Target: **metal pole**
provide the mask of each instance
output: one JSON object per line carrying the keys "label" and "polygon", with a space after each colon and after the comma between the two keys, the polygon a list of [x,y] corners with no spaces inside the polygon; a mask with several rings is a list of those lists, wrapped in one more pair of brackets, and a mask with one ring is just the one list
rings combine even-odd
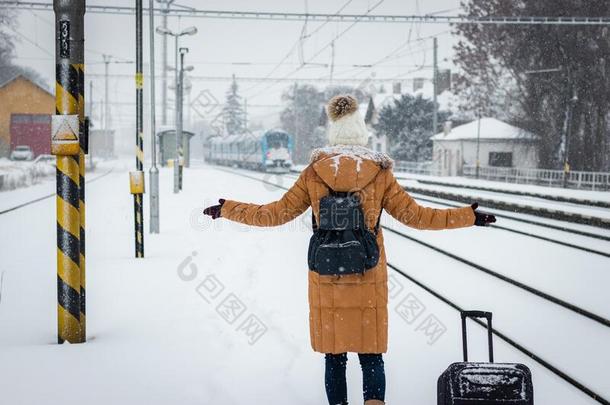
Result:
{"label": "metal pole", "polygon": [[188,89],[187,94],[186,92],[187,112],[187,119],[186,117],[187,123],[187,127],[192,130],[192,120],[191,113],[192,107],[191,109],[192,101],[192,96],[191,98],[192,92],[192,82],[191,85]]}
{"label": "metal pole", "polygon": [[[150,62],[150,89],[151,109],[150,113],[151,139],[151,167],[149,171],[150,177],[150,195],[149,199],[150,207],[150,233],[159,233],[159,172],[156,163],[156,135],[155,87],[156,83],[155,76],[155,57],[154,34],[155,30],[154,23],[154,0],[149,0],[149,18]],[[165,34],[163,37],[166,38]]]}
{"label": "metal pole", "polygon": [[567,113],[565,137],[564,148],[564,158],[563,167],[564,171],[563,176],[563,187],[566,188],[568,187],[568,179],[570,170],[569,159],[569,143],[571,135],[571,131],[574,106],[578,100],[576,90],[574,90],[572,98],[568,102],[568,108]]}
{"label": "metal pole", "polygon": [[332,85],[334,71],[335,57],[335,42],[334,39],[331,43],[331,62],[329,79],[329,83]]}
{"label": "metal pole", "polygon": [[[190,97],[192,86],[186,87],[185,82],[187,77],[183,68],[182,90],[181,105],[182,129],[183,127],[182,134],[183,132],[182,141],[183,168],[190,168],[190,139],[188,136],[184,136],[184,105],[185,99],[187,104],[187,113],[186,118],[187,128],[190,128],[191,124],[190,117]],[[181,176],[184,176],[184,170],[181,174]]]}
{"label": "metal pole", "polygon": [[248,103],[247,98],[244,98],[244,129],[247,133],[248,129]]}
{"label": "metal pole", "polygon": [[437,97],[438,75],[438,67],[437,52],[438,46],[436,36],[433,39],[433,114],[432,135],[436,134],[438,125],[438,114]]}
{"label": "metal pole", "polygon": [[[91,80],[89,83],[89,92],[88,96],[89,102],[89,111],[87,115],[90,119],[91,120],[93,116],[93,83]],[[93,163],[91,150],[92,149],[88,148],[89,165],[92,170],[93,168]],[[86,140],[89,146],[90,139]]]}
{"label": "metal pole", "polygon": [[303,163],[304,159],[303,143],[301,139],[300,128],[300,113],[301,109],[299,105],[298,88],[298,84],[295,82],[293,89],[293,98],[295,106],[294,121],[295,119],[295,139],[294,150],[299,153],[295,153],[298,159],[298,163]]}
{"label": "metal pole", "polygon": [[177,115],[177,148],[177,156],[179,168],[179,189],[182,190],[184,161],[184,156],[183,149],[184,151],[183,128],[183,92],[184,82],[183,84],[184,76],[184,60],[185,54],[189,50],[186,48],[179,49],[180,55],[179,73],[177,91],[178,106]]}
{"label": "metal pole", "polygon": [[178,42],[179,34],[176,33],[174,36],[175,40],[175,105],[175,148],[176,148],[174,158],[173,164],[174,178],[174,193],[178,193],[180,189],[179,184],[180,179],[179,176],[179,150],[180,148],[178,130],[178,119],[177,119],[179,107],[178,86],[179,86],[178,71]]}
{"label": "metal pole", "polygon": [[143,214],[143,203],[144,181],[143,162],[144,158],[143,151],[143,81],[142,62],[143,58],[142,45],[142,0],[136,0],[136,72],[135,76],[136,88],[136,171],[130,173],[131,188],[131,192],[134,196],[134,219],[135,241],[135,258],[144,258]]}
{"label": "metal pole", "polygon": [[104,87],[105,85],[104,94],[104,119],[103,128],[108,131],[109,125],[109,103],[108,99],[109,95],[109,89],[108,85],[109,71],[110,55],[102,55],[105,66],[105,82]]}
{"label": "metal pole", "polygon": [[478,115],[477,134],[477,138],[476,159],[475,178],[479,179],[480,158],[480,138],[481,118],[481,113],[480,110]]}
{"label": "metal pole", "polygon": [[92,98],[93,92],[93,83],[90,79],[89,86],[89,94],[88,98],[89,106],[87,116],[92,117],[93,115],[93,96]]}
{"label": "metal pole", "polygon": [[82,342],[86,341],[86,271],[85,248],[85,174],[86,167],[85,156],[87,152],[87,142],[86,135],[88,131],[85,127],[86,123],[85,116],[85,91],[84,54],[84,28],[77,32],[80,36],[75,39],[79,42],[74,55],[79,77],[78,86],[79,91],[78,102],[79,106],[78,110],[79,120],[79,215],[80,219],[79,246],[80,253],[79,257],[80,271],[80,329]]}
{"label": "metal pole", "polygon": [[[165,34],[162,39],[162,101],[163,105],[162,112],[162,125],[167,125],[167,82],[168,65],[167,44],[167,37]],[[167,29],[168,16],[170,5],[174,0],[169,0],[164,2],[165,4],[165,8],[162,19],[162,26]]]}
{"label": "metal pole", "polygon": [[57,156],[56,169],[57,194],[56,199],[57,231],[57,250],[58,342],[82,343],[84,339],[81,330],[81,305],[80,240],[81,230],[80,226],[79,199],[79,157],[80,149],[78,140],[79,132],[80,95],[79,74],[83,51],[83,31],[85,7],[85,0],[54,0],[56,51],[55,57],[56,65],[56,115],[52,117],[51,152]]}

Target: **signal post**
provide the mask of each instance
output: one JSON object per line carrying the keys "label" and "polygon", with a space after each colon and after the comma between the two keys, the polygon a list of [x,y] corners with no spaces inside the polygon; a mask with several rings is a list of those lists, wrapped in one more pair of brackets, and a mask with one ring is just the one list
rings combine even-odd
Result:
{"label": "signal post", "polygon": [[[57,229],[57,279],[58,343],[81,343],[85,341],[84,330],[84,322],[81,326],[81,313],[84,296],[84,275],[81,275],[81,248],[83,254],[82,258],[84,264],[84,239],[81,246],[81,235],[84,231],[84,222],[81,230],[81,205],[80,192],[81,176],[79,158],[81,152],[80,133],[84,126],[79,118],[83,115],[80,106],[85,102],[80,88],[83,58],[83,34],[85,7],[85,0],[54,0],[56,47],[55,54],[56,66],[56,113],[52,118],[51,151],[56,157],[56,182],[57,186],[56,207]],[[84,215],[84,193],[82,209]]]}

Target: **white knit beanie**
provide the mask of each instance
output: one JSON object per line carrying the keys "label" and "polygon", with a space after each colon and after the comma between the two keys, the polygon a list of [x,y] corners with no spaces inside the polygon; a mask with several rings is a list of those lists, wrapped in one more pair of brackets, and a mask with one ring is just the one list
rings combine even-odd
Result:
{"label": "white knit beanie", "polygon": [[357,145],[366,146],[368,142],[369,132],[363,118],[358,109],[358,103],[355,97],[348,95],[337,95],[328,102],[326,109],[329,120],[328,137],[330,145]]}

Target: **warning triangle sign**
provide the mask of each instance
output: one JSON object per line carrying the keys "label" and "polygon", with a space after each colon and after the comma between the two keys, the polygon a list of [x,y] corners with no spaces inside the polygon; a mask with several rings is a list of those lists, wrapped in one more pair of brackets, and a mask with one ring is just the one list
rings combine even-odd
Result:
{"label": "warning triangle sign", "polygon": [[70,124],[70,119],[62,119],[54,130],[52,138],[52,141],[78,141],[78,137],[77,134],[78,128],[73,128]]}

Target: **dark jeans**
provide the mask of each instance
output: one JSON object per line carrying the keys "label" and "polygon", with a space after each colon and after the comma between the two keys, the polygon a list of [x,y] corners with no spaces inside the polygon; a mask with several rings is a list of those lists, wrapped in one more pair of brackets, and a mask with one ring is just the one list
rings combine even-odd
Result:
{"label": "dark jeans", "polygon": [[[347,390],[346,375],[347,353],[340,354],[325,354],[325,361],[326,366],[325,373],[325,386],[328,399],[330,405],[347,404]],[[381,354],[358,354],[363,375],[363,392],[364,400],[374,399],[384,401],[385,393],[385,376],[383,359]]]}

